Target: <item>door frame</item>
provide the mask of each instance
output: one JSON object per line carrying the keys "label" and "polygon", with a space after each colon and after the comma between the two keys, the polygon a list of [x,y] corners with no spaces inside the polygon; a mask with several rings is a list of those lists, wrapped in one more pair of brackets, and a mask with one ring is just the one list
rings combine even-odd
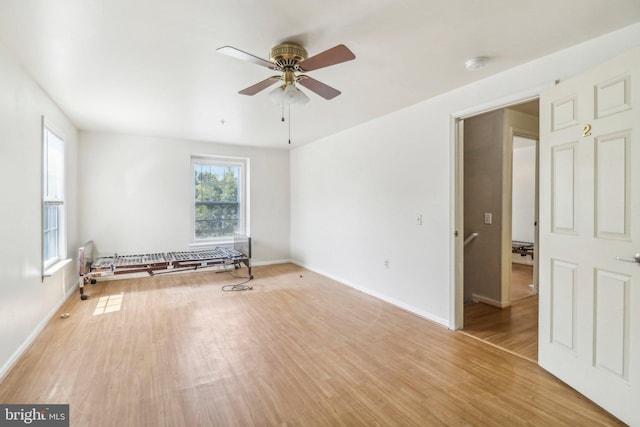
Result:
{"label": "door frame", "polygon": [[450,115],[450,131],[451,139],[450,144],[451,150],[450,157],[451,161],[450,216],[451,230],[450,253],[451,264],[450,269],[450,303],[449,328],[453,330],[462,329],[464,322],[464,254],[463,243],[465,236],[463,236],[464,224],[464,146],[463,123],[465,119],[481,114],[537,99],[542,91],[558,83],[558,81],[532,88],[505,98],[497,99],[491,102],[466,109]]}

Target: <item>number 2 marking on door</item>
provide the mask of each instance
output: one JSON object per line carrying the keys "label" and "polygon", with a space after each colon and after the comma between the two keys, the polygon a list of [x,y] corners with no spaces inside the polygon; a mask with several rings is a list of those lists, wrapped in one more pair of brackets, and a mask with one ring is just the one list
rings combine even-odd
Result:
{"label": "number 2 marking on door", "polygon": [[583,127],[583,137],[586,137],[591,136],[591,130],[592,128],[590,124],[588,124]]}

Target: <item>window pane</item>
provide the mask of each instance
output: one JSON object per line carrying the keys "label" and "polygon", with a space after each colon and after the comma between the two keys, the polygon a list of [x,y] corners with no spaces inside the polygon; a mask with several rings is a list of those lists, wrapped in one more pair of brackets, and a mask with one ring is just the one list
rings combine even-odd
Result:
{"label": "window pane", "polygon": [[44,211],[44,233],[43,237],[44,245],[44,260],[46,264],[59,257],[58,248],[59,248],[58,241],[58,216],[59,206],[45,206]]}
{"label": "window pane", "polygon": [[47,129],[45,132],[45,153],[46,157],[45,168],[45,200],[49,200],[62,201],[63,195],[64,160],[64,145],[62,140],[55,134]]}
{"label": "window pane", "polygon": [[64,257],[66,254],[64,230],[64,198],[65,176],[65,145],[61,134],[43,118],[43,162],[42,169],[43,189],[42,194],[43,200],[43,226],[42,235],[43,257],[43,267],[47,267]]}
{"label": "window pane", "polygon": [[241,222],[241,179],[242,167],[237,165],[214,164],[204,163],[194,163],[195,239],[202,239],[231,236],[236,232],[240,232]]}

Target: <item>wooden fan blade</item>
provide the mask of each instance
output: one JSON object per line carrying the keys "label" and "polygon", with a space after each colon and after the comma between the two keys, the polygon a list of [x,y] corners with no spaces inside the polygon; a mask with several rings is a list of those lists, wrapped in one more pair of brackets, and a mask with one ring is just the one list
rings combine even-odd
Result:
{"label": "wooden fan blade", "polygon": [[230,46],[224,46],[216,49],[217,52],[242,60],[246,61],[269,68],[273,70],[277,70],[278,68],[274,63],[245,52]]}
{"label": "wooden fan blade", "polygon": [[355,59],[355,55],[345,46],[341,44],[311,57],[301,62],[299,66],[302,71],[310,71],[333,65]]}
{"label": "wooden fan blade", "polygon": [[280,76],[272,76],[243,90],[239,92],[240,94],[252,96],[274,84],[276,82],[280,80]]}
{"label": "wooden fan blade", "polygon": [[341,92],[319,81],[307,76],[305,76],[299,80],[298,83],[322,97],[328,100],[332,99],[341,94]]}

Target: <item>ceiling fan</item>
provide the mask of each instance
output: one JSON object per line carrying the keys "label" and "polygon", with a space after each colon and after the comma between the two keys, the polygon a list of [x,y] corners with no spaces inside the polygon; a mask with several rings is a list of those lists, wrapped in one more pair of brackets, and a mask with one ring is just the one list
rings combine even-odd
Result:
{"label": "ceiling fan", "polygon": [[270,77],[240,91],[240,94],[252,96],[280,81],[284,83],[269,93],[270,99],[276,103],[289,104],[303,104],[309,101],[308,97],[296,87],[296,82],[329,101],[339,95],[340,91],[308,76],[304,73],[355,59],[355,55],[345,46],[341,44],[310,57],[302,46],[294,43],[286,42],[272,48],[270,54],[270,60],[266,60],[230,46],[221,47],[216,50],[223,54],[239,59],[251,62],[281,73]]}

